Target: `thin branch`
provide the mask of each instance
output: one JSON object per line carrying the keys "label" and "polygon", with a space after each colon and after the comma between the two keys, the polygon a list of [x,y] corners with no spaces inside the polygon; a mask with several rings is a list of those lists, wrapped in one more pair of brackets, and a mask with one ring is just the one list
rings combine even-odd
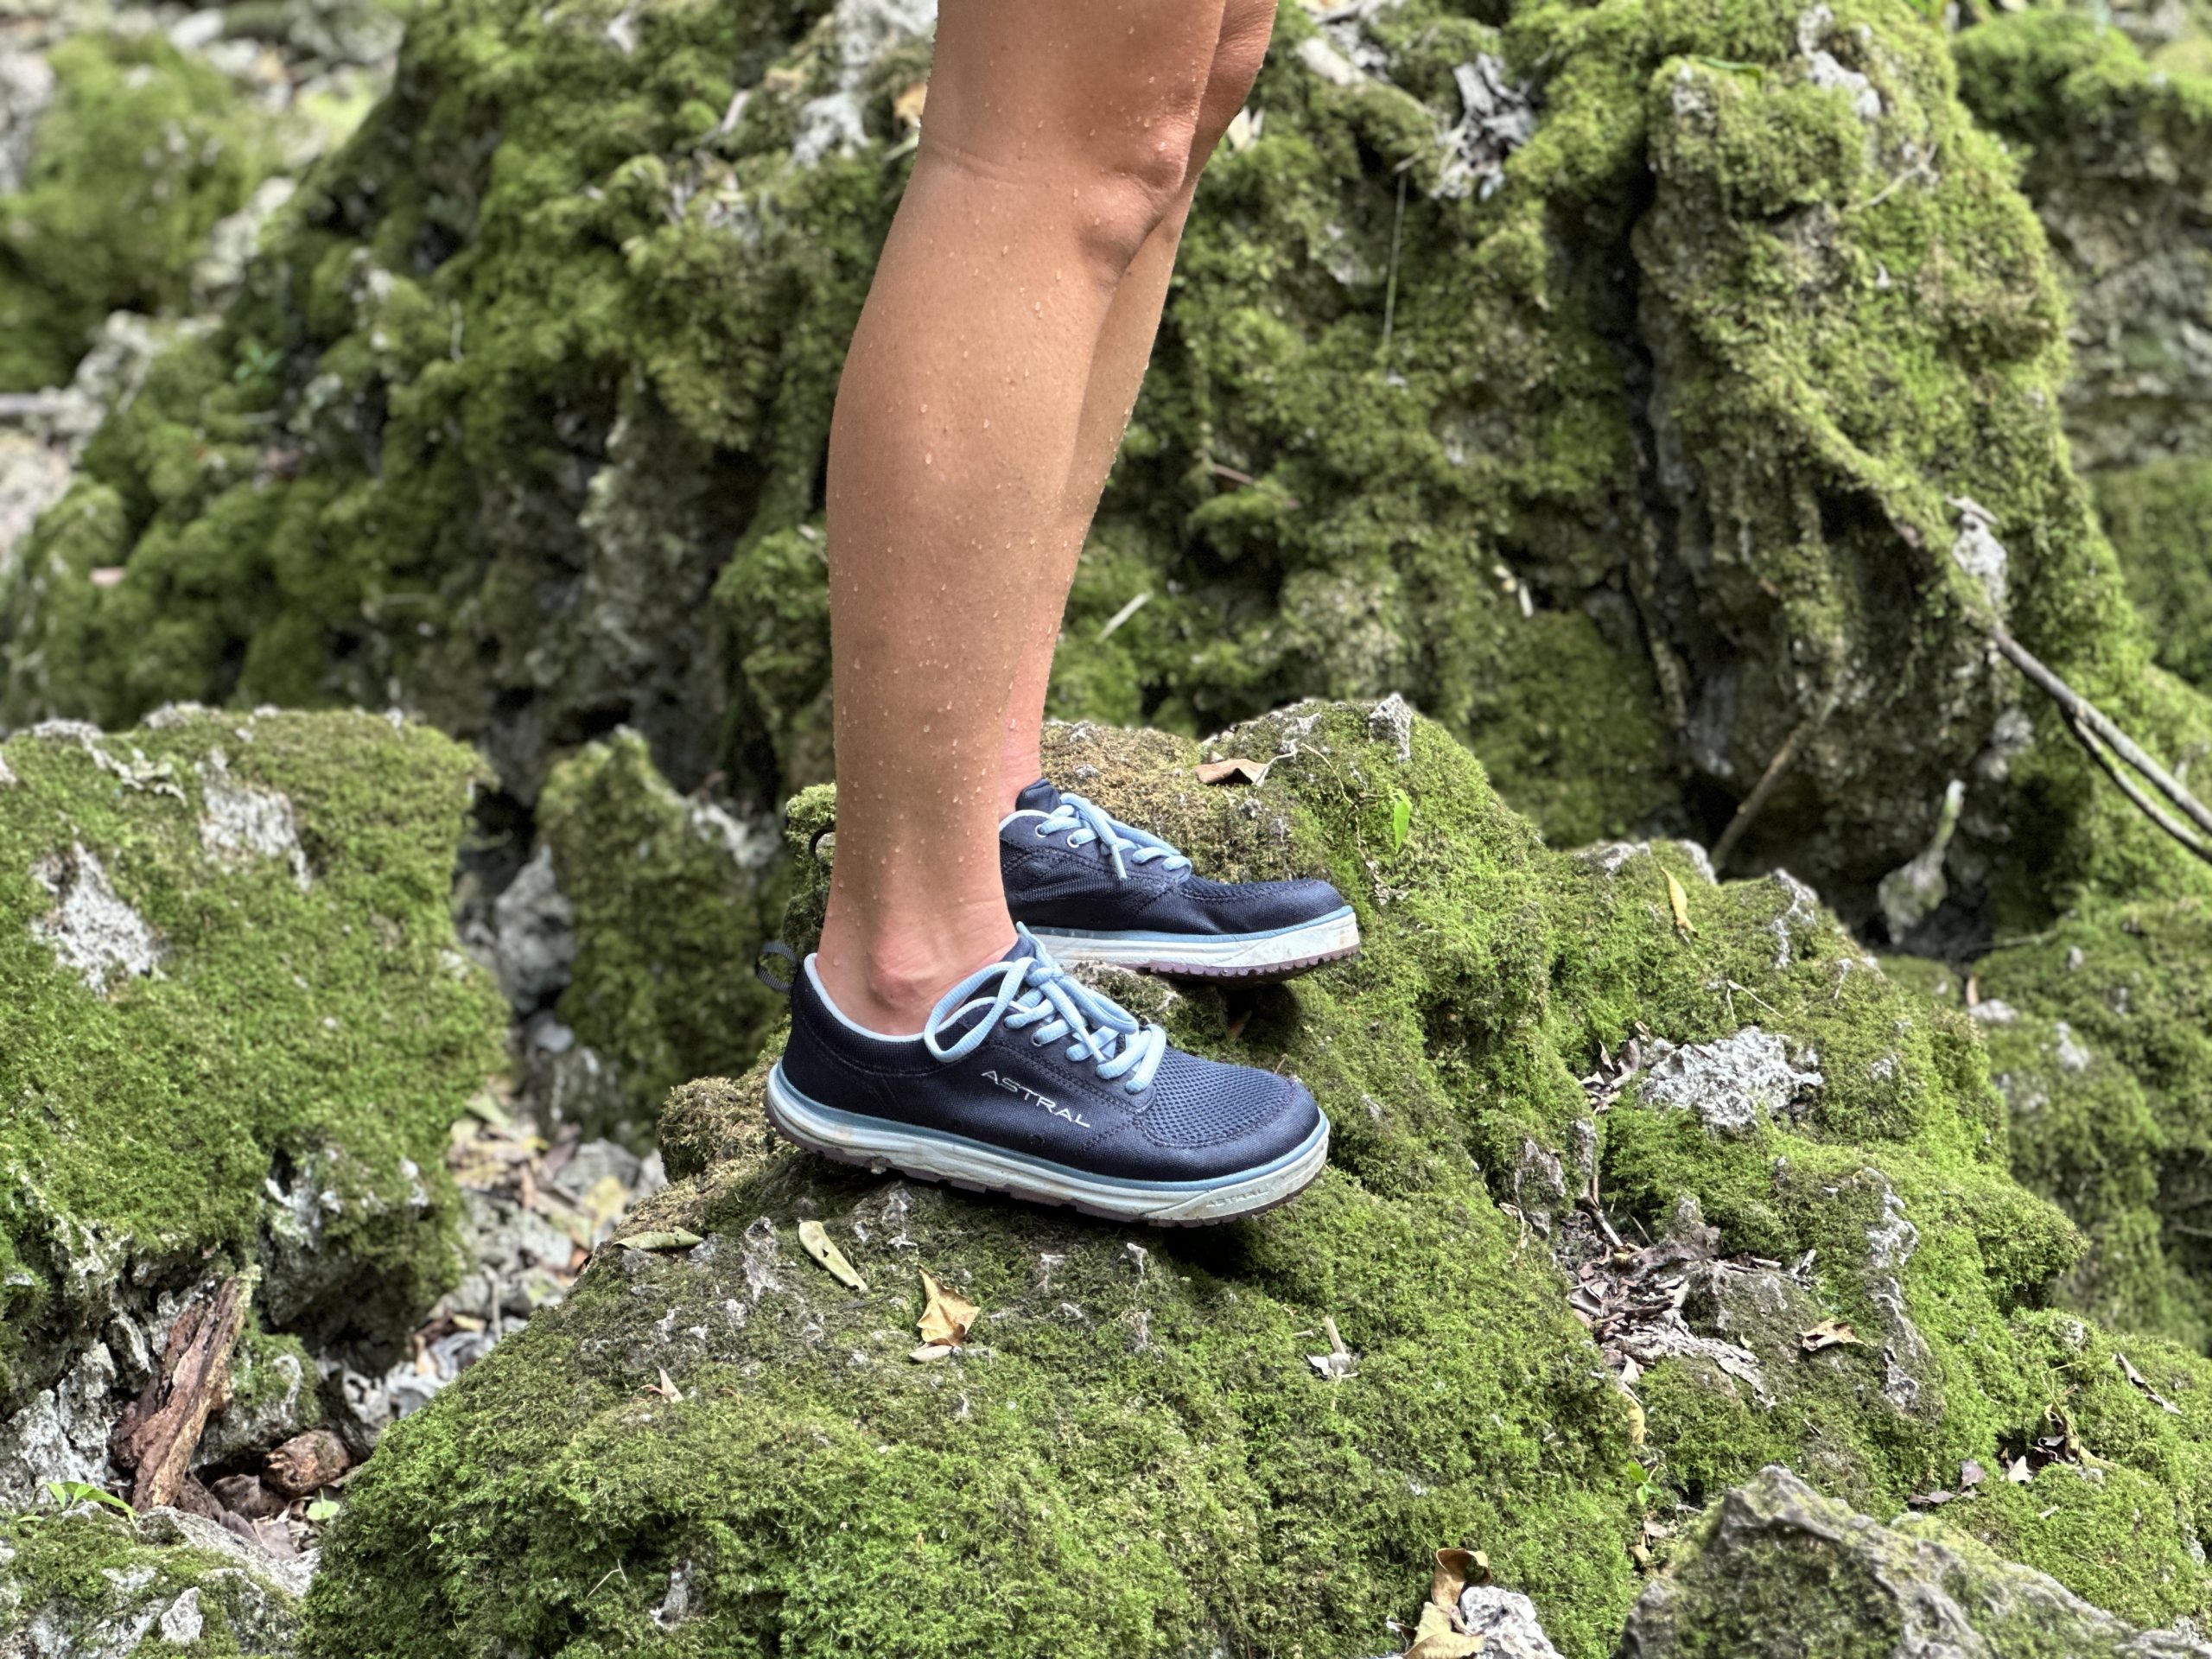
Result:
{"label": "thin branch", "polygon": [[1745,798],[1711,851],[1711,859],[1716,871],[1722,868],[1744,833],[1762,809],[1806,741],[1824,723],[1834,704],[1833,695],[1794,728],[1773,756],[1751,793]]}
{"label": "thin branch", "polygon": [[[1987,627],[1993,642],[2021,671],[2054,698],[2072,722],[2077,722],[2108,745],[2112,751],[2152,784],[2202,831],[2212,836],[2212,812],[2167,771],[2132,741],[2114,723],[2012,639],[2002,626],[1992,620]],[[2194,850],[2203,851],[2192,839],[2190,843]],[[2140,799],[2131,787],[2130,798]]]}
{"label": "thin branch", "polygon": [[2138,809],[2189,851],[2209,862],[2212,862],[2212,850],[2150,798],[2119,767],[2110,753],[2105,748],[2071,709],[2064,711],[2067,726],[2090,756]]}
{"label": "thin branch", "polygon": [[1386,289],[1386,303],[1379,354],[1387,365],[1393,327],[1403,215],[1406,196],[1407,175],[1402,165],[1398,171],[1398,185]]}

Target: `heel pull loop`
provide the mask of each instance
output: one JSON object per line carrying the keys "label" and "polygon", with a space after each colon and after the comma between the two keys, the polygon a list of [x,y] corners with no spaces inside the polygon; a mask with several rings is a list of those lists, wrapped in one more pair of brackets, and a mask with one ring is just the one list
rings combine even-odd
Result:
{"label": "heel pull loop", "polygon": [[[754,971],[756,977],[773,992],[787,998],[791,995],[799,967],[799,957],[792,948],[780,940],[772,940],[762,945],[757,953]],[[792,971],[791,980],[779,979],[760,964],[760,958],[776,957],[791,963]]]}

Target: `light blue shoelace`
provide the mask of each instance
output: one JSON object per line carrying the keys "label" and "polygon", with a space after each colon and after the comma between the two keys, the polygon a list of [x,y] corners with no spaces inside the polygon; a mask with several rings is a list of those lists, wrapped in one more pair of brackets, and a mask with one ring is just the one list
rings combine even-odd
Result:
{"label": "light blue shoelace", "polygon": [[1169,843],[1111,817],[1095,804],[1078,794],[1062,794],[1057,807],[1039,823],[1036,832],[1040,837],[1066,832],[1070,847],[1080,847],[1095,840],[1103,843],[1110,854],[1117,880],[1128,880],[1128,871],[1123,855],[1140,865],[1162,860],[1164,869],[1189,868],[1191,861]]}
{"label": "light blue shoelace", "polygon": [[[1139,1020],[1108,997],[1082,984],[1047,956],[1041,954],[988,964],[954,985],[935,1006],[921,1033],[928,1052],[943,1062],[960,1058],[973,1052],[1001,1020],[1010,1031],[1038,1027],[1031,1040],[1039,1046],[1064,1038],[1069,1042],[1065,1057],[1072,1063],[1089,1058],[1103,1082],[1121,1081],[1132,1095],[1147,1088],[1166,1048],[1165,1027]],[[949,1047],[939,1041],[948,1019],[996,980],[988,1009]],[[1028,931],[1017,924],[1017,931],[1028,939]]]}

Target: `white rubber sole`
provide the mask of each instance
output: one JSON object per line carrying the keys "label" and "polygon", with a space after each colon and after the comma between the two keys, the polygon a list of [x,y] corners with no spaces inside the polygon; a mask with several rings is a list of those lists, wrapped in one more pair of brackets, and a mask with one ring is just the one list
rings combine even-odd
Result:
{"label": "white rubber sole", "polygon": [[1089,932],[1032,926],[1030,931],[1062,963],[1094,963],[1161,973],[1205,977],[1281,977],[1357,954],[1361,941],[1355,912],[1348,906],[1313,921],[1268,932],[1218,937],[1160,932]]}
{"label": "white rubber sole", "polygon": [[803,1147],[840,1160],[976,1191],[994,1192],[1111,1219],[1161,1225],[1203,1225],[1253,1215],[1287,1201],[1315,1179],[1326,1165],[1330,1126],[1325,1116],[1305,1143],[1268,1166],[1211,1183],[1122,1180],[1096,1176],[950,1134],[928,1131],[826,1107],[788,1085],[779,1065],[771,1071],[766,1090],[766,1114],[779,1133]]}

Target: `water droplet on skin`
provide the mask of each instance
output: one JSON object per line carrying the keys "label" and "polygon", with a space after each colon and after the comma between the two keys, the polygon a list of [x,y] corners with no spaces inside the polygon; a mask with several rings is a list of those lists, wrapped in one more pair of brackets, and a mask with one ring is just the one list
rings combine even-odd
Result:
{"label": "water droplet on skin", "polygon": [[933,454],[925,451],[925,467],[933,465]]}

